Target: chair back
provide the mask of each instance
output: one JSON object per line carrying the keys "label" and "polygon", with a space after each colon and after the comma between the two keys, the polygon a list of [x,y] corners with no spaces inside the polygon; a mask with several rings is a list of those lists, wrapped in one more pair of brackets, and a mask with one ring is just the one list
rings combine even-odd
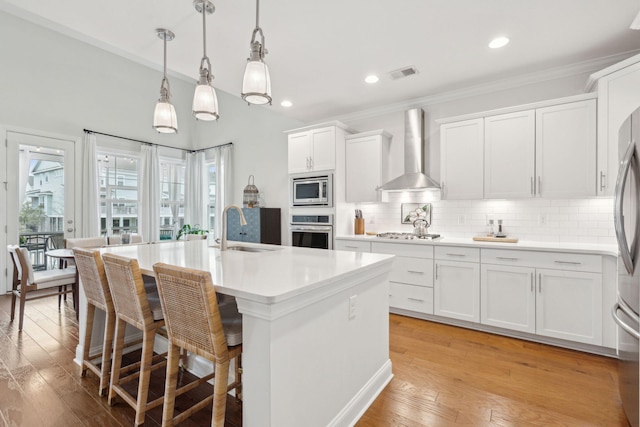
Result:
{"label": "chair back", "polygon": [[89,237],[87,238],[79,238],[65,239],[64,244],[64,248],[77,248],[75,247],[92,248],[102,247],[107,244],[106,237]]}
{"label": "chair back", "polygon": [[207,235],[206,234],[200,235],[202,234],[187,234],[186,236],[186,240],[190,241],[191,240],[203,240],[207,239]]}
{"label": "chair back", "polygon": [[116,313],[118,317],[142,330],[152,326],[154,323],[153,317],[147,297],[142,276],[136,259],[128,258],[112,254],[103,254],[102,256],[108,284]]}
{"label": "chair back", "polygon": [[16,247],[15,253],[19,262],[20,266],[20,280],[22,286],[28,286],[34,283],[34,272],[30,257],[29,252],[27,248],[21,247]]}
{"label": "chair back", "polygon": [[22,270],[21,265],[16,252],[19,246],[15,245],[7,245],[7,249],[10,255],[11,261],[12,259],[14,269],[13,280],[13,288],[17,290],[17,287],[20,282],[22,275]]}
{"label": "chair back", "polygon": [[113,311],[114,307],[102,259],[100,255],[99,251],[90,250],[83,248],[74,248],[73,250],[76,267],[88,302],[106,311]]}
{"label": "chair back", "polygon": [[[113,236],[108,236],[107,239],[107,244],[110,245],[117,245],[122,244],[122,237],[119,235],[115,235]],[[135,243],[143,243],[143,239],[142,235],[138,234],[131,234],[130,239],[130,243],[134,244]]]}
{"label": "chair back", "polygon": [[179,267],[161,263],[155,263],[154,270],[169,340],[175,344],[201,356],[214,360],[224,360],[228,358],[228,348],[214,288],[210,273],[203,271]]}

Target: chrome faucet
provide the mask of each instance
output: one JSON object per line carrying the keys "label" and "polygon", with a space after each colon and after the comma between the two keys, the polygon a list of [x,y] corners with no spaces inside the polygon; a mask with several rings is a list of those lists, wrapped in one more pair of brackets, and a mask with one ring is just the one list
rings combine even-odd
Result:
{"label": "chrome faucet", "polygon": [[246,220],[241,208],[237,205],[229,205],[224,208],[222,219],[222,233],[220,241],[220,250],[223,251],[227,250],[227,212],[230,208],[234,208],[239,212],[240,218],[240,222],[242,226],[247,225]]}

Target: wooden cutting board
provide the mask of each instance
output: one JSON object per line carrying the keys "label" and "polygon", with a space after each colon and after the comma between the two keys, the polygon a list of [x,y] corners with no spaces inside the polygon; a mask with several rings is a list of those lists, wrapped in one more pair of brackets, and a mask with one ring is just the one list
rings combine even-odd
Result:
{"label": "wooden cutting board", "polygon": [[484,236],[474,236],[473,239],[475,241],[492,242],[513,243],[517,243],[519,239],[512,237],[506,237]]}

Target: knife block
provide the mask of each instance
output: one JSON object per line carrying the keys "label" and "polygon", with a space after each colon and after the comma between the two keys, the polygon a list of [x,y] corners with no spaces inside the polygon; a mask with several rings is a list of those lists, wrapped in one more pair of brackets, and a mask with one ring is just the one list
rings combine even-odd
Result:
{"label": "knife block", "polygon": [[354,234],[357,235],[363,235],[365,232],[365,223],[364,218],[355,218],[354,221]]}

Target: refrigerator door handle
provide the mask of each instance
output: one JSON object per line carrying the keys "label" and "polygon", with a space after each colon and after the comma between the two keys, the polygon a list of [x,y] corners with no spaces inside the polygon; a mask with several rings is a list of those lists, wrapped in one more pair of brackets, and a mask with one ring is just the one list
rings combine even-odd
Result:
{"label": "refrigerator door handle", "polygon": [[637,339],[640,339],[640,333],[632,328],[632,327],[623,322],[624,321],[617,316],[617,311],[622,308],[619,301],[612,307],[612,315],[616,323],[625,331]]}
{"label": "refrigerator door handle", "polygon": [[629,171],[633,165],[637,180],[637,163],[635,160],[635,145],[632,141],[629,145],[621,163],[614,192],[614,226],[621,258],[629,274],[633,274],[636,244],[635,238],[630,248],[627,242],[623,217],[623,207],[624,191]]}

